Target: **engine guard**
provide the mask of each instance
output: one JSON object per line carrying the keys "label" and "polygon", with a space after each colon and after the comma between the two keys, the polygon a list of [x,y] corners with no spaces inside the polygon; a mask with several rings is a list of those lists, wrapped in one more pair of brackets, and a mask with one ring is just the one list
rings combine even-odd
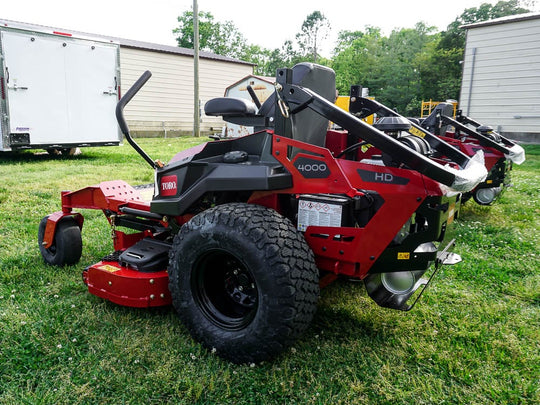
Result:
{"label": "engine guard", "polygon": [[[457,254],[449,251],[455,244],[455,239],[452,239],[442,250],[438,252],[434,270],[429,279],[421,276],[426,272],[422,270],[409,272],[410,277],[414,277],[414,285],[402,293],[392,289],[384,279],[386,273],[377,273],[369,276],[364,280],[365,286],[369,296],[380,306],[387,308],[405,311],[410,311],[417,303],[426,289],[430,284],[442,265],[453,265],[462,261],[461,257]],[[415,294],[417,296],[411,304],[407,303]],[[393,275],[398,273],[389,273]]]}

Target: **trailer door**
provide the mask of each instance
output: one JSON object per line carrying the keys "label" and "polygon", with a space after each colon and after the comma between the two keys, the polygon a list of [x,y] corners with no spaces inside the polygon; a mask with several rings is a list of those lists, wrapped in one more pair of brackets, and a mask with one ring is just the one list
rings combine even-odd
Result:
{"label": "trailer door", "polygon": [[24,133],[29,135],[29,146],[53,147],[58,146],[63,147],[93,145],[119,144],[121,139],[114,112],[117,101],[119,74],[118,45],[55,35],[6,30],[1,32],[7,88],[8,107],[11,138],[24,139]]}
{"label": "trailer door", "polygon": [[68,131],[68,118],[65,112],[66,100],[66,89],[64,77],[64,52],[62,42],[50,37],[34,35],[22,32],[2,31],[2,46],[4,54],[4,74],[7,90],[8,110],[11,134],[29,134],[31,143],[35,144],[60,142]]}
{"label": "trailer door", "polygon": [[69,120],[69,132],[80,143],[105,143],[113,141],[119,142],[119,130],[115,115],[115,108],[118,100],[117,55],[117,45],[100,43],[91,43],[79,41],[74,41],[67,46],[65,64],[66,80],[67,108]]}

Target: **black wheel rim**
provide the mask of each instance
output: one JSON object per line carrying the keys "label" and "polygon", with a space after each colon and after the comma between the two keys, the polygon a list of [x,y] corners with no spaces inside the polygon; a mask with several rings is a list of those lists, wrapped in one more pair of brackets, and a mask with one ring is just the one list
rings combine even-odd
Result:
{"label": "black wheel rim", "polygon": [[244,262],[227,251],[221,250],[213,250],[203,255],[195,264],[192,270],[192,289],[195,302],[209,320],[221,328],[229,330],[239,330],[247,326],[253,319],[257,310],[258,302],[258,290],[253,275]]}

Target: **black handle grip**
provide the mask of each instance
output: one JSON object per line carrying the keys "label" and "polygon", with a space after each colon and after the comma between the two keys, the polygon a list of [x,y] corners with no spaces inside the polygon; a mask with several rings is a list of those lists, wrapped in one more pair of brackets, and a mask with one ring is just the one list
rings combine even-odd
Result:
{"label": "black handle grip", "polygon": [[129,136],[129,128],[126,122],[124,117],[123,112],[124,107],[128,104],[135,95],[144,85],[148,81],[153,74],[147,70],[140,77],[131,87],[120,100],[117,104],[116,109],[116,116],[119,126],[121,130],[124,135]]}
{"label": "black handle grip", "polygon": [[247,90],[251,97],[253,101],[259,110],[261,107],[261,103],[256,94],[252,86],[248,84],[247,89]]}

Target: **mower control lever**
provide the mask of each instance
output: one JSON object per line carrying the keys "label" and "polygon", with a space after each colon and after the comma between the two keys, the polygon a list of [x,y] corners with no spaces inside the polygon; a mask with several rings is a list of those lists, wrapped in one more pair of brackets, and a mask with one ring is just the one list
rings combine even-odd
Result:
{"label": "mower control lever", "polygon": [[[500,152],[505,154],[505,156],[517,164],[522,164],[525,160],[525,154],[523,148],[501,135],[497,133],[497,135],[500,141],[498,142],[481,133],[480,131],[471,129],[462,123],[454,119],[443,114],[440,114],[439,118],[442,123],[451,125],[458,130],[470,136],[479,140],[484,145],[492,148]],[[462,120],[466,123],[476,124],[476,122],[465,117]]]}
{"label": "mower control lever", "polygon": [[261,107],[261,103],[252,86],[248,84],[247,89],[247,90],[251,97],[253,101],[259,110]]}
{"label": "mower control lever", "polygon": [[153,161],[150,157],[133,139],[130,134],[129,128],[125,120],[123,113],[124,108],[144,85],[148,81],[152,75],[150,71],[145,71],[120,100],[117,104],[116,109],[116,116],[120,129],[132,147],[149,163],[152,168],[156,169],[163,166],[159,161]]}

